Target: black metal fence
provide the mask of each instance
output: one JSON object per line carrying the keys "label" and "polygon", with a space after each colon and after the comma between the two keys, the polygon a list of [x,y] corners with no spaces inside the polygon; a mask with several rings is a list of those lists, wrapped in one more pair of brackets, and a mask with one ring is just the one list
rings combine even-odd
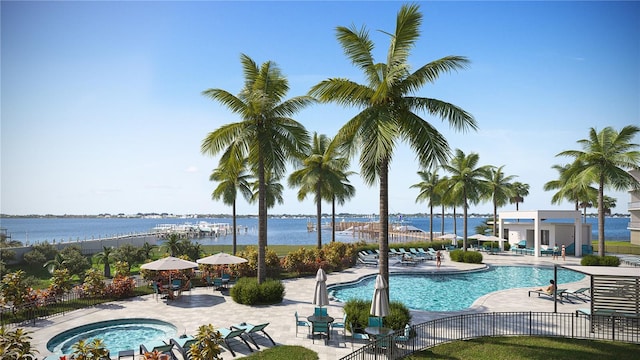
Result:
{"label": "black metal fence", "polygon": [[[0,325],[8,327],[25,325],[30,323],[33,324],[38,320],[66,314],[71,311],[79,309],[93,306],[114,300],[105,298],[92,298],[84,296],[79,292],[75,291],[71,291],[57,296],[17,305],[9,305],[0,307]],[[146,281],[136,278],[136,288],[148,285]]]}
{"label": "black metal fence", "polygon": [[535,336],[558,337],[618,341],[634,343],[640,343],[640,317],[619,315],[601,316],[587,316],[570,313],[510,312],[497,312],[459,315],[435,320],[412,326],[410,331],[400,330],[392,334],[372,340],[356,351],[342,358],[341,360],[398,359],[440,344],[460,340],[491,336]]}

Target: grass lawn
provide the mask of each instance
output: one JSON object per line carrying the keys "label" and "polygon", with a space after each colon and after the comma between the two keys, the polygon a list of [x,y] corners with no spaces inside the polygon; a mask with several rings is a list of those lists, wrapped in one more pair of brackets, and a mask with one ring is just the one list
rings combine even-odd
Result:
{"label": "grass lawn", "polygon": [[638,359],[640,348],[638,344],[558,338],[528,337],[487,337],[472,340],[455,342],[438,346],[406,358],[411,360],[426,359],[488,360],[523,360],[527,359],[544,360],[572,360],[576,359],[587,360],[593,359],[602,360],[627,360]]}
{"label": "grass lawn", "polygon": [[246,359],[277,360],[293,359],[298,360],[317,360],[319,358],[317,353],[301,346],[288,346],[284,345],[282,346],[278,346],[254,353],[244,358]]}

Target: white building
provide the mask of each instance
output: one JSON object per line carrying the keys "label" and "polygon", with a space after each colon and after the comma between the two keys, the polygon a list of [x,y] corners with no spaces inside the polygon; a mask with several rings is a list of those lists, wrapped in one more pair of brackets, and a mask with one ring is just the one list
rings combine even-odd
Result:
{"label": "white building", "polygon": [[[525,247],[533,250],[533,256],[538,257],[552,249],[556,245],[560,248],[565,245],[568,255],[572,253],[580,257],[587,249],[591,250],[591,224],[583,223],[580,211],[550,210],[536,210],[534,211],[511,211],[499,213],[499,226],[501,237],[508,240],[511,247],[517,247],[520,242],[525,243]],[[560,222],[561,219],[569,219],[573,222]]]}
{"label": "white building", "polygon": [[[630,214],[630,222],[628,228],[630,231],[630,240],[631,244],[640,245],[640,191],[630,191],[631,200],[628,205],[628,210]],[[630,171],[631,175],[640,180],[640,171],[634,170]]]}

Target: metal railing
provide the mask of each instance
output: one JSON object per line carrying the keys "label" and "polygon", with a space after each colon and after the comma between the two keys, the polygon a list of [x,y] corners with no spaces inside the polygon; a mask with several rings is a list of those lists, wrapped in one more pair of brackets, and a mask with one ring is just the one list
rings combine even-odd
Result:
{"label": "metal railing", "polygon": [[[13,327],[32,323],[34,326],[37,320],[46,319],[55,316],[60,316],[72,311],[79,309],[98,305],[113,300],[103,298],[87,297],[77,291],[70,291],[60,295],[31,302],[23,303],[18,305],[4,306],[0,307],[0,326]],[[148,285],[146,281],[136,278],[136,288]]]}
{"label": "metal railing", "polygon": [[489,336],[536,336],[557,337],[617,341],[635,343],[640,343],[640,317],[636,316],[611,315],[607,316],[579,316],[574,313],[507,312],[489,313],[467,314],[438,319],[412,326],[409,336],[405,336],[405,330],[400,330],[392,334],[371,341],[359,349],[340,360],[398,359],[443,343]]}

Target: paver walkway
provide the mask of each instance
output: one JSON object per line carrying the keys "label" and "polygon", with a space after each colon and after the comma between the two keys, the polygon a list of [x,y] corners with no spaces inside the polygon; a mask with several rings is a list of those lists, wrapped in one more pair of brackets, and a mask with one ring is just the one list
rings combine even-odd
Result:
{"label": "paver walkway", "polygon": [[[314,277],[284,281],[286,292],[284,301],[280,304],[265,306],[246,306],[235,303],[231,298],[209,288],[198,288],[176,300],[168,303],[163,300],[156,301],[153,294],[128,300],[114,302],[39,321],[33,326],[26,327],[27,332],[31,330],[32,344],[40,353],[40,359],[51,353],[45,348],[48,340],[59,333],[74,327],[98,321],[128,318],[153,318],[167,321],[177,326],[179,334],[193,334],[200,325],[212,323],[215,327],[226,327],[243,322],[257,323],[270,322],[266,330],[277,344],[300,345],[316,351],[321,359],[337,359],[352,352],[352,344],[334,333],[328,345],[316,340],[314,345],[311,339],[306,337],[306,329],[300,328],[297,338],[294,315],[296,311],[303,317],[312,314],[314,306],[312,302],[315,283]],[[413,323],[417,324],[434,319],[461,313],[504,311],[553,311],[553,302],[540,298],[527,296],[527,289],[514,289],[495,292],[484,296],[475,301],[471,308],[461,312],[439,312],[411,311]],[[579,259],[570,257],[564,262],[560,260],[553,261],[550,257],[537,259],[531,256],[506,254],[500,255],[483,254],[485,263],[492,265],[528,265],[579,264]],[[428,261],[418,267],[394,266],[395,260],[390,260],[390,271],[461,271],[472,269],[482,266],[452,262],[446,257],[439,270],[435,269],[435,261]],[[360,266],[340,272],[328,274],[327,285],[349,281],[377,272],[377,268]],[[328,314],[339,320],[343,315],[341,304],[332,300],[328,308]],[[588,306],[588,304],[558,304],[558,312],[573,312],[578,308]],[[239,357],[249,354],[247,347],[239,342],[233,347]],[[566,286],[572,289],[589,285],[587,279]],[[229,351],[223,350],[223,359],[234,359]],[[268,341],[258,341],[261,348],[272,346]]]}

